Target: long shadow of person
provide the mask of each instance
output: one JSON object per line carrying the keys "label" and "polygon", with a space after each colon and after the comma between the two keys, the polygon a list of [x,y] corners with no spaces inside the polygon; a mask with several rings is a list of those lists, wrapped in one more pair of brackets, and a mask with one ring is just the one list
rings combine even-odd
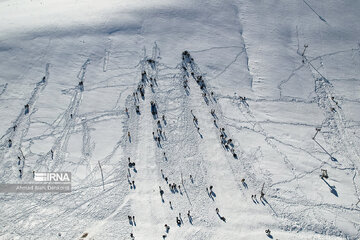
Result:
{"label": "long shadow of person", "polygon": [[226,223],[226,218],[222,216],[218,213],[217,212],[218,217],[223,221]]}
{"label": "long shadow of person", "polygon": [[328,186],[330,188],[330,192],[336,196],[337,198],[338,196],[338,192],[337,194],[336,187],[335,186],[331,186],[324,178],[321,178]]}
{"label": "long shadow of person", "polygon": [[192,216],[188,216],[190,224],[193,225],[193,221]]}
{"label": "long shadow of person", "polygon": [[216,195],[214,191],[211,191],[210,194],[214,197],[216,197]]}

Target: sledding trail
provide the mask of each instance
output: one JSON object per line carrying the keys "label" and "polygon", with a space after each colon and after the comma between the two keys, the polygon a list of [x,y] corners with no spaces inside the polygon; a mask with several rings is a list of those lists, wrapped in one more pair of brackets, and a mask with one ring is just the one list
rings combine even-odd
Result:
{"label": "sledding trail", "polygon": [[[161,220],[163,213],[162,203],[158,194],[159,188],[158,178],[159,172],[156,163],[156,145],[153,139],[152,131],[154,122],[155,121],[150,111],[150,103],[152,100],[152,94],[150,84],[154,84],[152,78],[157,78],[157,72],[154,62],[151,67],[146,54],[140,62],[139,69],[139,80],[138,87],[133,96],[134,105],[130,107],[137,122],[129,128],[131,136],[131,143],[128,143],[130,148],[129,156],[135,164],[136,171],[133,171],[134,167],[130,169],[131,174],[130,181],[134,181],[131,191],[129,195],[131,208],[128,215],[135,216],[136,226],[132,226],[134,235],[138,238],[142,239],[149,238],[156,238],[156,236],[160,236],[159,229],[161,225]],[[138,105],[139,111],[135,110]],[[153,57],[156,61],[156,56]]]}
{"label": "sledding trail", "polygon": [[[238,229],[240,233],[244,230],[250,228],[256,222],[260,224],[273,224],[273,219],[266,208],[255,205],[251,200],[251,194],[259,191],[254,183],[250,181],[252,185],[242,184],[241,179],[247,175],[245,169],[242,165],[241,161],[246,157],[239,143],[233,142],[229,144],[234,146],[229,149],[225,148],[221,143],[219,128],[225,128],[224,134],[230,139],[231,135],[227,127],[227,123],[222,115],[221,106],[217,103],[216,94],[211,91],[211,87],[193,58],[185,58],[183,62],[182,66],[190,70],[182,76],[189,76],[189,107],[193,110],[193,114],[198,118],[198,124],[192,124],[193,132],[197,132],[198,146],[197,151],[204,158],[202,163],[205,167],[207,177],[212,176],[208,181],[214,186],[215,197],[208,212],[208,218],[215,220],[215,229],[220,227],[223,228],[220,216],[225,217],[227,224],[225,228]],[[254,219],[250,222],[245,219],[240,219],[236,217],[240,214],[247,214],[255,216],[267,216],[263,218]],[[215,208],[220,208],[220,215],[216,216]],[[225,236],[236,236],[236,234],[229,233]],[[214,233],[215,236],[221,237],[224,235]],[[212,117],[211,110],[216,110]],[[218,127],[215,126],[214,119],[216,120]],[[254,232],[259,232],[259,229],[255,229]],[[234,152],[230,151],[233,147]],[[200,128],[198,131],[196,127]]]}
{"label": "sledding trail", "polygon": [[[179,65],[177,69],[163,69],[164,73],[159,75],[158,81],[158,86],[155,90],[154,99],[159,106],[159,116],[162,132],[160,136],[162,140],[162,149],[158,148],[156,160],[159,168],[163,170],[162,174],[158,174],[158,178],[164,191],[164,205],[166,216],[162,221],[167,224],[173,226],[175,232],[170,233],[168,236],[177,239],[194,239],[194,237],[198,237],[202,239],[209,238],[212,233],[208,233],[205,229],[210,226],[215,228],[218,223],[213,202],[206,192],[206,188],[212,184],[209,176],[203,153],[199,152],[199,145],[201,139],[195,128],[193,121],[193,117],[191,113],[192,107],[191,99],[183,88],[183,73]],[[181,212],[182,220],[181,228],[176,227],[176,218]],[[192,217],[192,223],[190,223],[186,214],[190,210]],[[168,184],[176,184],[176,189],[171,189]],[[157,128],[156,124],[154,130],[156,133]],[[163,114],[165,117],[165,122],[162,118]],[[191,174],[193,180],[189,179]]]}
{"label": "sledding trail", "polygon": [[[26,158],[26,152],[24,153],[22,148],[23,140],[27,134],[29,130],[31,122],[31,116],[37,111],[36,107],[36,103],[42,92],[43,92],[47,85],[49,77],[49,68],[50,64],[47,64],[45,70],[45,75],[41,81],[37,82],[30,96],[29,100],[25,103],[25,107],[20,111],[20,113],[13,123],[13,124],[1,138],[3,142],[0,147],[0,158],[5,160],[3,166],[4,172],[1,172],[1,178],[14,180],[19,177],[19,169],[24,173],[25,162]],[[32,178],[32,174],[26,177]]]}

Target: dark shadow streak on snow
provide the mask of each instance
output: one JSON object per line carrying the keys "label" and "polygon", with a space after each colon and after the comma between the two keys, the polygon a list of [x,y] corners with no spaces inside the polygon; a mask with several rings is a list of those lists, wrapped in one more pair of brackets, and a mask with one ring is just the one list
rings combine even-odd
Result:
{"label": "dark shadow streak on snow", "polygon": [[316,12],[305,0],[302,1],[320,18],[320,20],[326,23],[328,22]]}
{"label": "dark shadow streak on snow", "polygon": [[335,188],[335,186],[331,186],[324,178],[321,178],[328,186],[330,188],[330,192],[336,196],[337,198],[338,196],[338,194]]}

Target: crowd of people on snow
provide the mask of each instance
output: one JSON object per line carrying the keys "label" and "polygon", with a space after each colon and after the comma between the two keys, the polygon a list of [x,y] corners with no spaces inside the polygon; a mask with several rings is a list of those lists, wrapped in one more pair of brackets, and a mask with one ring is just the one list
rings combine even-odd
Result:
{"label": "crowd of people on snow", "polygon": [[[202,96],[206,104],[209,105],[211,100],[217,102],[213,92],[208,92],[203,76],[196,73],[194,65],[194,60],[188,51],[184,51],[182,55],[183,87],[188,92],[190,88],[188,82],[187,76],[189,76],[188,71],[191,68],[191,75],[199,86],[202,91]],[[162,148],[161,142],[166,140],[163,124],[166,126],[166,119],[164,114],[161,119],[158,119],[158,107],[156,101],[150,101],[150,110],[155,122],[156,131],[152,132],[153,138],[159,148]],[[211,109],[210,113],[213,118],[215,127],[219,129],[220,139],[220,143],[225,150],[230,152],[235,159],[237,159],[237,155],[235,151],[235,147],[232,139],[228,137],[228,135],[223,127],[219,127],[217,122],[218,118],[215,109]],[[138,86],[137,91],[133,93],[135,110],[140,115],[138,92],[144,101],[145,98],[145,88],[147,83],[149,83],[150,88],[153,88],[153,84],[157,84],[155,78],[149,77],[147,73],[143,70],[141,81]],[[180,193],[178,194],[183,195],[181,184],[177,184],[174,182],[170,182],[169,177],[165,175],[163,169],[161,169],[161,176],[169,187],[169,192],[173,194]],[[135,162],[131,162],[130,157],[128,159],[128,181],[131,188],[135,189],[135,185],[134,180],[130,180],[131,175],[130,170],[132,167],[135,171]],[[216,196],[212,185],[206,188],[206,192],[213,201]],[[192,120],[199,133],[200,128],[199,125],[199,121],[191,109]],[[176,223],[179,227],[184,224],[180,212],[179,215],[175,217]],[[165,191],[159,185],[159,192],[161,200],[164,204],[165,200],[164,197]],[[165,239],[170,230],[170,226],[165,224],[165,233],[161,236]],[[220,214],[219,208],[215,209],[217,215],[222,221],[226,222],[226,218]],[[135,217],[128,216],[130,225],[136,226]],[[188,209],[187,215],[190,223],[192,224],[193,219]],[[151,60],[146,61],[154,68],[155,61]],[[190,173],[190,179],[191,183],[194,183],[194,178]],[[240,180],[247,189],[247,184],[245,183],[245,179]],[[171,210],[173,210],[173,206],[171,201],[168,201]],[[128,109],[126,107],[125,111],[128,117],[130,117]],[[260,199],[264,199],[264,194],[262,189]],[[163,151],[164,160],[167,161],[166,153]],[[256,195],[251,195],[252,200],[256,199]],[[128,132],[129,141],[131,142],[130,132]],[[131,232],[131,238],[135,239],[134,234]],[[241,101],[245,101],[245,97],[241,97]],[[266,230],[267,235],[271,230]]]}

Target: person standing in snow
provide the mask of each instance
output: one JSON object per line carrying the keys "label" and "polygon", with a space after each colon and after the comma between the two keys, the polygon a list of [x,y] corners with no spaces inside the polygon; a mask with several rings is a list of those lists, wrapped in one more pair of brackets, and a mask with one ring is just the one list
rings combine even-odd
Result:
{"label": "person standing in snow", "polygon": [[160,193],[162,199],[163,197],[164,191],[162,190],[160,186],[159,185],[159,189]]}
{"label": "person standing in snow", "polygon": [[166,232],[167,234],[169,232],[170,228],[167,224],[163,225],[165,226]]}

